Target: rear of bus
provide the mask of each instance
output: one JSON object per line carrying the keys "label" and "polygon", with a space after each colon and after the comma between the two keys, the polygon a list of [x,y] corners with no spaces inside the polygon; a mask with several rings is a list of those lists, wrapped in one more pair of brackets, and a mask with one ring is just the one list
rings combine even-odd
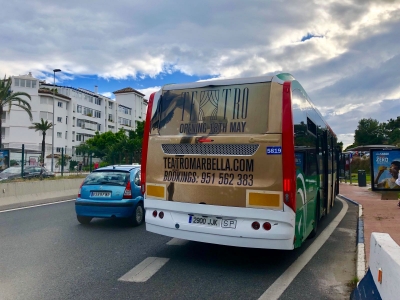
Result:
{"label": "rear of bus", "polygon": [[143,148],[142,175],[142,187],[145,191],[146,227],[148,231],[167,236],[202,242],[245,247],[279,249],[294,249],[295,228],[295,169],[293,135],[293,121],[290,98],[290,82],[284,82],[277,77],[264,76],[244,79],[220,80],[182,84],[168,85],[150,97]]}

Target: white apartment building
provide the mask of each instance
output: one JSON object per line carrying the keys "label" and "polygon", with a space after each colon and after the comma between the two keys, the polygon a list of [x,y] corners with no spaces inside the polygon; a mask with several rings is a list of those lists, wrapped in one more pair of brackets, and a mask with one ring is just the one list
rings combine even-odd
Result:
{"label": "white apartment building", "polygon": [[[32,108],[33,121],[30,121],[28,114],[20,108],[13,106],[10,112],[2,113],[2,136],[3,148],[16,149],[21,149],[23,143],[28,151],[41,150],[42,133],[29,129],[32,123],[40,122],[41,118],[53,123],[53,98],[54,96],[54,153],[60,153],[63,147],[66,153],[75,154],[74,148],[89,138],[93,137],[96,131],[102,133],[108,131],[116,132],[122,128],[127,131],[136,130],[136,122],[145,120],[147,104],[143,94],[132,88],[125,88],[114,92],[115,100],[109,98],[99,94],[96,86],[94,92],[83,89],[56,85],[56,93],[53,95],[53,84],[44,83],[30,74],[12,77],[12,92],[27,92],[31,97],[31,101],[28,100]],[[46,136],[46,156],[51,155],[52,135],[52,130],[48,130]],[[51,159],[47,158],[45,162],[46,167],[50,170]],[[26,158],[34,163],[35,153]],[[12,153],[10,159],[20,160],[20,158],[14,157]],[[79,160],[79,158],[73,157],[72,159]],[[36,162],[39,154],[36,154]]]}

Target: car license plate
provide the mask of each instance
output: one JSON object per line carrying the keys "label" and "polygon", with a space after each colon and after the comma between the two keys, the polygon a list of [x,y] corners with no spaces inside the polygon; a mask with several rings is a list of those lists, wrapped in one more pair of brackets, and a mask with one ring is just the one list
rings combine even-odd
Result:
{"label": "car license plate", "polygon": [[93,197],[109,197],[111,196],[111,192],[92,192],[91,195]]}

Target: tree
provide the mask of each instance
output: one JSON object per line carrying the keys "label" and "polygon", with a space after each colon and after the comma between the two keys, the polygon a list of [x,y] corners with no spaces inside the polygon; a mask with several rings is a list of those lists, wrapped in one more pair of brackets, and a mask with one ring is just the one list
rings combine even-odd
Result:
{"label": "tree", "polygon": [[95,136],[87,140],[76,148],[76,150],[84,155],[88,153],[93,153],[94,156],[100,158],[104,161],[106,161],[111,164],[125,163],[140,162],[142,142],[144,130],[144,122],[137,122],[137,127],[135,131],[129,131],[128,133],[122,129],[115,133],[110,131],[103,133],[96,132]]}
{"label": "tree", "polygon": [[29,129],[33,129],[36,131],[41,131],[42,133],[42,144],[41,157],[41,161],[42,165],[44,165],[45,149],[45,139],[47,130],[51,129],[53,126],[54,125],[46,120],[45,122],[43,118],[41,118],[41,122],[39,123],[33,123],[33,126],[30,126]]}
{"label": "tree", "polygon": [[371,145],[384,144],[386,141],[386,137],[383,125],[376,120],[371,118],[365,119],[365,118],[360,120],[357,129],[355,130],[354,143],[355,146],[366,145]]}
{"label": "tree", "polygon": [[[32,122],[32,116],[31,107],[28,101],[19,96],[24,96],[31,100],[30,95],[24,92],[18,92],[12,93],[11,88],[12,80],[10,76],[7,80],[6,75],[3,80],[0,80],[0,132],[1,134],[2,128],[2,117],[5,107],[8,106],[8,112],[12,111],[11,110],[12,106],[18,107],[26,111],[29,117]],[[0,147],[2,147],[2,135],[0,134]]]}

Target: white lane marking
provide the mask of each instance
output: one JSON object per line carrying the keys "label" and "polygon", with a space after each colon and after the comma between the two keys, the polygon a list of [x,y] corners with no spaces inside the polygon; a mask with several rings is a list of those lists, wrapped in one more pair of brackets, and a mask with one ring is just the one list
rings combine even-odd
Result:
{"label": "white lane marking", "polygon": [[167,241],[167,245],[174,245],[179,246],[184,245],[188,243],[188,240],[181,239],[177,238],[175,238],[171,239],[168,243]]}
{"label": "white lane marking", "polygon": [[313,257],[317,252],[323,245],[334,231],[345,215],[348,209],[348,203],[338,198],[343,204],[342,210],[321,233],[316,239],[307,249],[286,271],[264,292],[259,299],[264,300],[268,299],[269,300],[278,299],[283,293],[286,289],[299,273]]}
{"label": "white lane marking", "polygon": [[51,205],[56,204],[67,202],[74,201],[77,199],[68,199],[70,200],[65,200],[54,202],[41,204],[29,206],[17,208],[5,210],[0,210],[0,213],[8,212],[13,211],[21,210],[25,209],[38,207]]}
{"label": "white lane marking", "polygon": [[148,257],[134,268],[118,279],[119,281],[136,282],[145,282],[155,274],[162,266],[168,262],[169,258],[152,257]]}

